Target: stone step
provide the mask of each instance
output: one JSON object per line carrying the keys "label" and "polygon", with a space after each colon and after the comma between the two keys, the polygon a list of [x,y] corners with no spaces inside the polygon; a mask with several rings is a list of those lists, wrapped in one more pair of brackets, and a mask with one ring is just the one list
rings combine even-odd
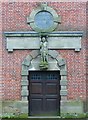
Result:
{"label": "stone step", "polygon": [[74,118],[76,119],[72,118],[60,118],[60,116],[31,116],[27,118],[30,120],[88,120],[88,119],[82,118],[76,118],[78,119]]}
{"label": "stone step", "polygon": [[60,118],[60,116],[31,116],[27,118],[38,119],[47,119],[48,118],[49,119]]}

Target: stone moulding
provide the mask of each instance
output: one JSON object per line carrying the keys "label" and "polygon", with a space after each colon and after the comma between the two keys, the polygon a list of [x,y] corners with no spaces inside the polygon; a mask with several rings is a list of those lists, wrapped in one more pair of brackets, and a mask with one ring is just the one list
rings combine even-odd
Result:
{"label": "stone moulding", "polygon": [[[55,10],[52,8],[46,5],[42,4],[41,3],[41,7],[37,7],[39,8],[33,10],[27,18],[27,24],[30,24],[31,28],[36,31],[41,33],[46,32],[53,32],[51,31],[55,30],[56,26],[57,28],[58,22],[60,25],[61,21],[61,16],[57,14]],[[47,28],[45,29],[37,26],[35,23],[36,20],[35,19],[36,15],[39,15],[37,14],[41,12],[47,12],[51,14],[53,18],[53,24]],[[51,18],[50,20],[52,20]],[[43,16],[44,16],[44,15],[43,14]],[[45,17],[46,17],[46,16],[45,15]],[[50,22],[50,21],[49,20],[49,22]]]}
{"label": "stone moulding", "polygon": [[[37,37],[41,35],[37,32],[31,31],[19,31],[17,32],[4,32],[4,35],[7,37],[27,37],[25,36],[30,37],[34,37],[32,36]],[[48,33],[48,36],[58,36],[56,37],[62,36],[67,37],[65,36],[70,36],[75,37],[73,36],[78,37],[82,37],[83,33],[83,31],[56,31],[54,32]]]}

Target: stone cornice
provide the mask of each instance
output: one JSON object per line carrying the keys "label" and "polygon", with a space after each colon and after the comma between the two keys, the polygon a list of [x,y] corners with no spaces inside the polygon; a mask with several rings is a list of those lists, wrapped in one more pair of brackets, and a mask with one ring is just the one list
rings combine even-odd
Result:
{"label": "stone cornice", "polygon": [[[54,31],[56,32],[46,33],[45,34],[51,37],[53,36],[57,37],[61,36],[59,37],[67,37],[65,36],[70,37],[82,37],[83,33],[83,31]],[[40,33],[39,33],[32,31],[28,32],[30,31],[17,31],[13,32],[4,32],[4,35],[7,37],[30,37],[28,36],[32,37],[35,36],[33,37],[40,36],[41,36]]]}

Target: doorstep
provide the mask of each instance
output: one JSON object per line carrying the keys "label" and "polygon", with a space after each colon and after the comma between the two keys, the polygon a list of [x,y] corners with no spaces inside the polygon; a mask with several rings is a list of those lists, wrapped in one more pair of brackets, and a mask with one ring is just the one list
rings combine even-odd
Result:
{"label": "doorstep", "polygon": [[39,119],[44,119],[51,118],[49,119],[56,118],[60,118],[60,116],[30,116],[27,118]]}

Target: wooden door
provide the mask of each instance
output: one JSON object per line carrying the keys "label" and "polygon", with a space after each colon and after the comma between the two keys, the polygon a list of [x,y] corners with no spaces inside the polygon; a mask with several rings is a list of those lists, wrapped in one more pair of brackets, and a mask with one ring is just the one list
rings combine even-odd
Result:
{"label": "wooden door", "polygon": [[38,115],[36,116],[41,115],[55,115],[59,114],[60,110],[60,75],[59,71],[31,71],[33,72],[29,72],[29,115]]}

